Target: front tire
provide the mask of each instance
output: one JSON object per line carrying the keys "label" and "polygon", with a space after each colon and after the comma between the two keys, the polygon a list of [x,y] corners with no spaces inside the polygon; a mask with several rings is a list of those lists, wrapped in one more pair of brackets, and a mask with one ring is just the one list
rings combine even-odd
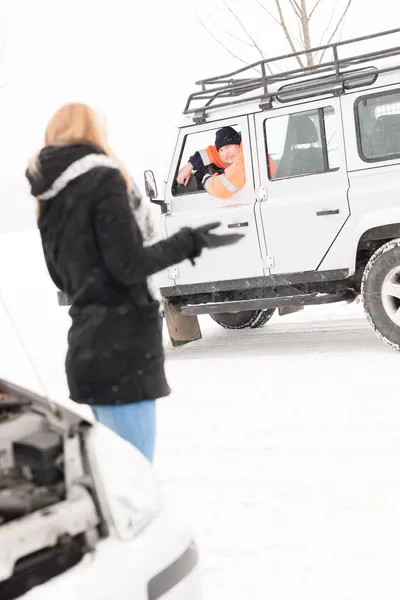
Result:
{"label": "front tire", "polygon": [[380,247],[370,259],[364,271],[361,290],[362,302],[367,319],[377,335],[382,341],[396,351],[400,351],[400,239],[394,239]]}
{"label": "front tire", "polygon": [[236,313],[218,313],[210,315],[212,319],[225,329],[242,329],[249,328],[253,329],[261,327],[267,323],[272,317],[276,309],[268,309],[264,310],[243,311]]}

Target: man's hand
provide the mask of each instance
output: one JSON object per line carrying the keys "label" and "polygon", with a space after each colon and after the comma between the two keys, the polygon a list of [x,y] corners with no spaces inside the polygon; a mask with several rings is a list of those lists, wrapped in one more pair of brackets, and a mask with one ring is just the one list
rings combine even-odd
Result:
{"label": "man's hand", "polygon": [[193,168],[191,163],[189,163],[183,167],[179,172],[176,180],[179,185],[182,185],[187,186],[188,182],[189,182],[192,171]]}

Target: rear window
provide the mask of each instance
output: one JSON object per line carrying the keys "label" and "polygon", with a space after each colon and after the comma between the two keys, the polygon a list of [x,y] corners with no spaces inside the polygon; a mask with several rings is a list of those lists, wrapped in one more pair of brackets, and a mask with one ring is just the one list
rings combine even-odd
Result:
{"label": "rear window", "polygon": [[400,91],[396,91],[372,96],[366,96],[358,100],[356,104],[356,115],[359,152],[362,159],[367,162],[375,162],[400,158]]}

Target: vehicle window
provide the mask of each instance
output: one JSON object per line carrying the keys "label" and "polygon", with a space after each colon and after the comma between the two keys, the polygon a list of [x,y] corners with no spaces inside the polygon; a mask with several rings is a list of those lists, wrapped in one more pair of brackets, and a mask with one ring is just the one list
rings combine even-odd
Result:
{"label": "vehicle window", "polygon": [[359,149],[361,158],[366,161],[374,161],[391,160],[400,156],[400,91],[366,97],[357,100],[356,111],[356,116],[358,123],[358,132]]}
{"label": "vehicle window", "polygon": [[325,133],[326,139],[328,162],[329,170],[334,170],[339,168],[340,164],[340,156],[339,141],[337,133],[335,110],[331,107],[323,108]]}
{"label": "vehicle window", "polygon": [[270,179],[294,177],[314,174],[339,169],[339,149],[334,109],[329,107],[304,112],[270,118],[265,121],[265,131],[267,143],[268,159],[268,173]]}
{"label": "vehicle window", "polygon": [[[201,172],[193,171],[189,182],[187,186],[178,185],[176,181],[176,177],[181,168],[188,164],[190,157],[194,155],[197,151],[205,150],[209,146],[214,145],[216,132],[219,128],[205,130],[187,135],[184,140],[181,155],[175,175],[172,190],[173,196],[203,192],[205,193],[202,183],[202,179],[207,172],[219,172],[211,165]],[[234,124],[230,125],[238,132],[241,131],[239,125]]]}

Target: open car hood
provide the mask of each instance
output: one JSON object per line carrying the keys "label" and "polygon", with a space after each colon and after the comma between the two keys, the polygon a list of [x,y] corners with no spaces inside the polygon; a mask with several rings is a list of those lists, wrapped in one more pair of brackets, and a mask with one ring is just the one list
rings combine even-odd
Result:
{"label": "open car hood", "polygon": [[83,417],[71,408],[65,406],[53,400],[30,391],[13,383],[7,381],[0,378],[0,421],[5,418],[7,413],[14,414],[18,407],[30,406],[34,410],[38,412],[47,418],[50,424],[54,424],[58,428],[65,430],[66,434],[72,428],[76,428],[83,424],[92,425],[94,420]]}

